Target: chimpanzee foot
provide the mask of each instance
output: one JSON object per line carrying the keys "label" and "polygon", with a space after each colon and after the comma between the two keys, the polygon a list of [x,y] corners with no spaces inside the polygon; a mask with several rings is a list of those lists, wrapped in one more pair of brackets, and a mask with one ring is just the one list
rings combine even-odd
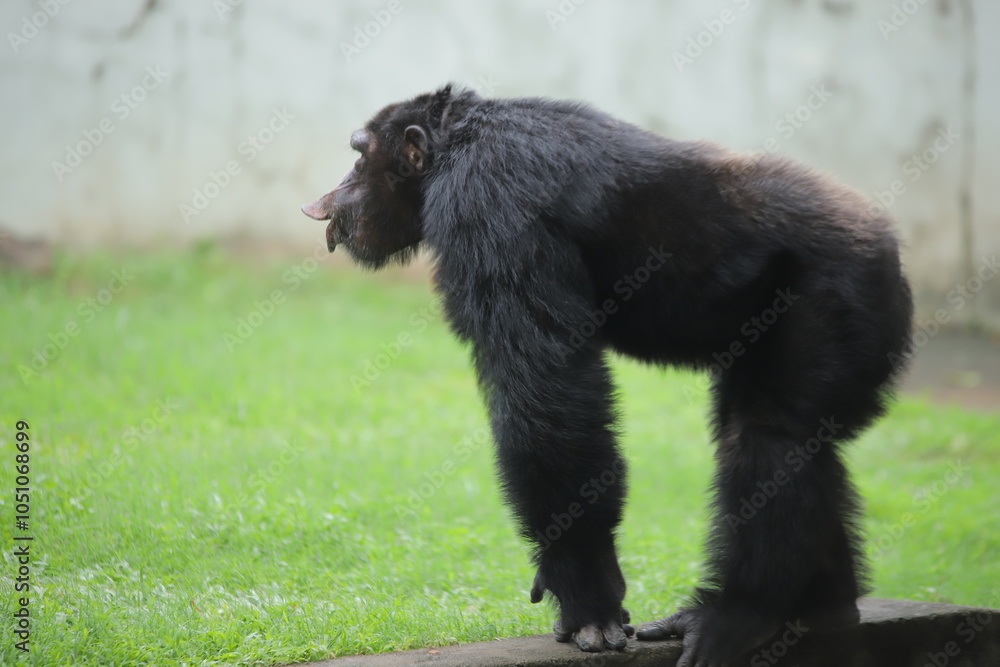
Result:
{"label": "chimpanzee foot", "polygon": [[636,637],[640,640],[661,640],[671,638],[683,638],[683,652],[677,663],[677,667],[714,667],[710,661],[702,660],[701,637],[701,622],[697,619],[695,610],[681,610],[666,618],[641,625],[637,630]]}
{"label": "chimpanzee foot", "polygon": [[676,667],[724,667],[756,647],[769,638],[778,629],[776,625],[749,614],[724,614],[712,608],[692,608],[681,610],[664,619],[643,625],[637,630],[636,637],[641,640],[657,640],[671,638],[683,638],[683,649]]}

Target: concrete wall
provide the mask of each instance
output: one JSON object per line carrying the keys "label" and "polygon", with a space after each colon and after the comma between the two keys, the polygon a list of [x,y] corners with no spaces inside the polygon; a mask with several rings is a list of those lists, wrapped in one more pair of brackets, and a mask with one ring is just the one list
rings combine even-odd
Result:
{"label": "concrete wall", "polygon": [[0,9],[6,44],[0,47],[3,147],[0,157],[0,226],[72,244],[147,243],[237,234],[314,244],[323,228],[301,216],[296,206],[327,190],[354,161],[346,142],[350,132],[386,103],[456,80],[495,96],[546,95],[583,99],[637,124],[677,138],[710,138],[743,150],[776,149],[828,170],[887,206],[900,222],[909,246],[906,258],[925,314],[940,309],[949,321],[977,317],[1000,323],[1000,279],[980,283],[975,273],[983,259],[1000,253],[1000,101],[1000,3],[991,0],[715,0],[697,3],[597,0],[279,2],[275,0],[5,0]]}

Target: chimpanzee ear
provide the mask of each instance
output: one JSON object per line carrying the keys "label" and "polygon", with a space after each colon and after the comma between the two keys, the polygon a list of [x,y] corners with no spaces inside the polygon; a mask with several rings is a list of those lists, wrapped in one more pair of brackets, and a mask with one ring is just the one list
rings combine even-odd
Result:
{"label": "chimpanzee ear", "polygon": [[417,125],[412,125],[405,128],[404,139],[404,156],[406,160],[418,173],[422,173],[426,169],[429,146],[429,140],[426,131],[421,127]]}

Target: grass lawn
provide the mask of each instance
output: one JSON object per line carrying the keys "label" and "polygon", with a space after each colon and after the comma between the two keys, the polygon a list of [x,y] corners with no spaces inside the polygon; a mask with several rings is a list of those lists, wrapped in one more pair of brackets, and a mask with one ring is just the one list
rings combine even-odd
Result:
{"label": "grass lawn", "polygon": [[[267,665],[549,631],[553,615],[549,607],[527,603],[533,573],[496,488],[486,422],[466,350],[451,339],[428,287],[392,274],[371,276],[354,269],[317,268],[311,259],[255,267],[204,248],[190,254],[106,256],[60,260],[51,278],[0,275],[0,319],[3,323],[0,419],[0,533],[4,546],[1,661],[5,664],[64,665]],[[851,468],[866,500],[875,595],[1000,607],[1000,418],[906,399],[849,450]],[[631,493],[620,546],[633,619],[650,620],[672,610],[698,578],[712,451],[706,429],[707,397],[701,377],[615,360],[623,414],[623,444],[631,465]],[[15,535],[31,535],[30,653],[14,649]],[[28,531],[15,529],[15,423],[30,424],[31,507]],[[50,357],[32,362],[35,349]]]}

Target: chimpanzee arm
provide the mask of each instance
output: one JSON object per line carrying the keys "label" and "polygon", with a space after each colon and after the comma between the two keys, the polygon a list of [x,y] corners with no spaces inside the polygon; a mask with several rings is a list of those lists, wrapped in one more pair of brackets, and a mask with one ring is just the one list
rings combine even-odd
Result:
{"label": "chimpanzee arm", "polygon": [[614,530],[620,521],[625,493],[625,466],[615,442],[612,380],[602,354],[601,336],[587,317],[592,308],[589,276],[572,243],[560,238],[544,221],[503,221],[492,236],[481,233],[489,224],[465,218],[465,226],[481,232],[467,244],[461,225],[438,247],[437,286],[443,295],[449,320],[459,336],[472,342],[477,373],[489,408],[503,489],[518,519],[522,534],[534,544],[538,574],[531,597],[537,602],[546,588],[558,598],[561,614],[556,636],[566,642],[572,635],[583,650],[625,647],[622,602],[626,588],[615,555]]}

